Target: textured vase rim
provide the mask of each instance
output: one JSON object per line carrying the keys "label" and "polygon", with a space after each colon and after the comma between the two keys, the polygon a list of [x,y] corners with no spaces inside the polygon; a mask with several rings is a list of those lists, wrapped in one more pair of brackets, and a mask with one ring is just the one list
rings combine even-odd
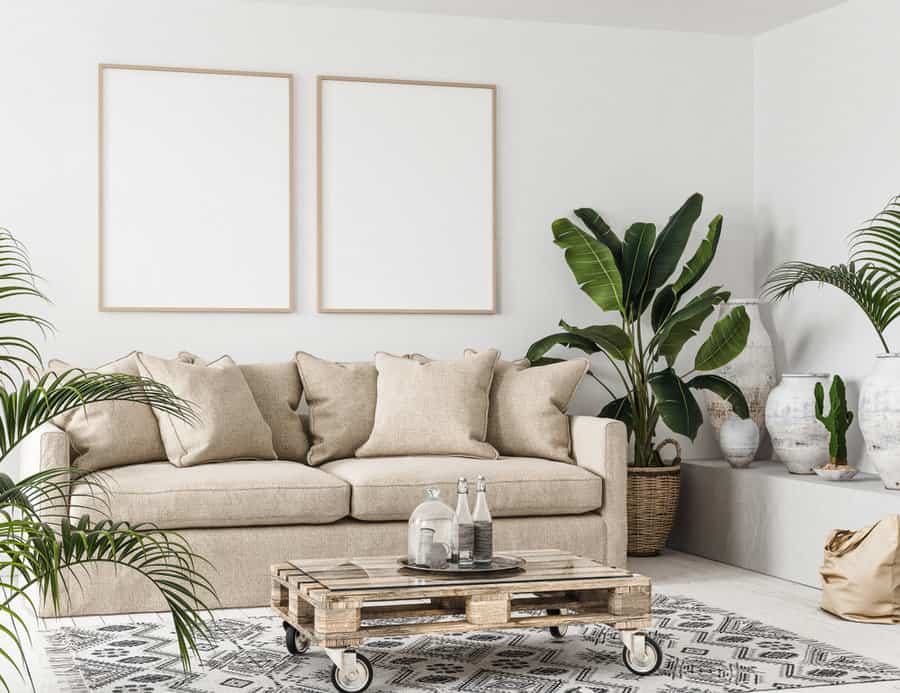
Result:
{"label": "textured vase rim", "polygon": [[758,298],[736,298],[725,301],[725,304],[730,305],[759,305],[765,302]]}
{"label": "textured vase rim", "polygon": [[880,353],[876,354],[875,358],[883,359],[900,358],[900,352],[890,352],[888,353]]}
{"label": "textured vase rim", "polygon": [[808,373],[786,373],[782,374],[782,378],[826,378],[830,377],[830,373],[816,372],[812,372]]}

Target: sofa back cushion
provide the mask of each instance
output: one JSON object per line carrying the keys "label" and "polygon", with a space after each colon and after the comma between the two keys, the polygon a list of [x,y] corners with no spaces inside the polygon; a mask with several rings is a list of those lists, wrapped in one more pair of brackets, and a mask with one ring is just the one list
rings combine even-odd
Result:
{"label": "sofa back cushion", "polygon": [[371,457],[425,454],[496,458],[497,450],[486,442],[490,388],[498,352],[490,350],[467,359],[444,361],[429,361],[380,353],[376,354],[377,392],[374,422],[369,438],[356,452],[357,457]]}
{"label": "sofa back cushion", "polygon": [[[308,450],[308,443],[304,427],[298,409],[302,395],[302,387],[295,361],[249,364],[238,364],[262,416],[271,430],[274,449],[278,459],[305,462]],[[197,365],[207,365],[206,360],[189,352],[183,351],[178,353],[178,360]]]}
{"label": "sofa back cushion", "polygon": [[[152,409],[148,405],[126,402],[98,402],[69,411],[54,418],[53,423],[67,432],[74,454],[73,465],[79,468],[94,471],[124,465],[162,460],[166,459],[166,453]],[[109,374],[139,375],[136,353],[132,353],[93,369],[82,368],[87,371]],[[47,370],[59,375],[75,367],[63,361],[54,359],[49,362]]]}
{"label": "sofa back cushion", "polygon": [[295,360],[309,409],[309,428],[311,443],[307,457],[308,463],[315,466],[333,459],[352,457],[357,449],[367,440],[372,429],[375,414],[377,370],[372,362],[342,363],[324,360],[304,352],[296,352]]}
{"label": "sofa back cushion", "polygon": [[[588,370],[589,362],[585,357],[532,368],[527,360],[497,361],[492,385],[487,440],[504,456],[536,457],[572,463],[570,429],[566,411],[574,392]],[[465,358],[470,359],[476,358],[479,352],[466,349]]]}
{"label": "sofa back cushion", "polygon": [[263,418],[243,374],[230,357],[225,356],[206,365],[197,365],[178,360],[164,360],[138,352],[137,359],[141,374],[168,386],[178,395],[192,403],[200,421],[185,422],[167,413],[154,411],[169,461],[178,466],[190,466],[203,463],[239,459],[272,459],[276,458],[271,430]]}
{"label": "sofa back cushion", "polygon": [[249,387],[263,418],[271,429],[274,448],[279,459],[306,462],[308,451],[308,440],[298,410],[302,393],[302,387],[296,364],[292,361],[285,362],[238,365]]}

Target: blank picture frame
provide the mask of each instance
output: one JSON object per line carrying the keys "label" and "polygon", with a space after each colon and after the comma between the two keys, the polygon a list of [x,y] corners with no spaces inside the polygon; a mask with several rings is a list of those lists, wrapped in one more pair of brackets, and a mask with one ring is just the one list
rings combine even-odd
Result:
{"label": "blank picture frame", "polygon": [[100,311],[157,312],[288,312],[294,311],[293,224],[293,82],[291,74],[133,65],[101,64],[98,71],[99,235],[98,307]]}
{"label": "blank picture frame", "polygon": [[495,221],[496,159],[496,85],[322,75],[317,78],[317,145],[318,185],[317,300],[320,313],[369,313],[496,314]]}

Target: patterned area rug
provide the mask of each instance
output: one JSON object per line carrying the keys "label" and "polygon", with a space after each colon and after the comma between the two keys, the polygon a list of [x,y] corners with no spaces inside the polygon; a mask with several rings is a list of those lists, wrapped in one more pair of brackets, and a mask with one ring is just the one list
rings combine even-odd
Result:
{"label": "patterned area rug", "polygon": [[[555,642],[544,629],[493,631],[434,636],[393,637],[368,640],[360,650],[374,664],[375,678],[368,691],[410,693],[458,691],[476,693],[713,693],[900,680],[900,669],[686,598],[658,595],[654,600],[655,637],[663,649],[664,661],[656,675],[638,678],[622,665],[622,645],[615,631],[596,625],[570,627],[565,641]],[[91,628],[63,628],[47,634],[47,654],[63,688],[74,693],[154,693],[158,691],[205,693],[228,691],[247,693],[317,693],[333,691],[329,680],[331,663],[322,650],[314,648],[304,655],[293,657],[286,652],[281,621],[273,616],[242,619],[219,619],[214,624],[212,641],[203,644],[203,663],[186,676],[181,670],[171,626],[138,623]]]}

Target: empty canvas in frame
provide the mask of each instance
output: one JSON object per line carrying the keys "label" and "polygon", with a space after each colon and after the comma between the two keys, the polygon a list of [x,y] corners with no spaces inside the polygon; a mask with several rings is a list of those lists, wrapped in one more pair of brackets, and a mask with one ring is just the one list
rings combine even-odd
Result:
{"label": "empty canvas in frame", "polygon": [[483,85],[319,77],[319,309],[323,312],[349,312],[494,313],[495,307],[494,232],[494,172],[495,87]]}
{"label": "empty canvas in frame", "polygon": [[290,75],[105,65],[100,68],[100,302],[101,310],[285,312],[292,309],[291,228],[291,82]]}

